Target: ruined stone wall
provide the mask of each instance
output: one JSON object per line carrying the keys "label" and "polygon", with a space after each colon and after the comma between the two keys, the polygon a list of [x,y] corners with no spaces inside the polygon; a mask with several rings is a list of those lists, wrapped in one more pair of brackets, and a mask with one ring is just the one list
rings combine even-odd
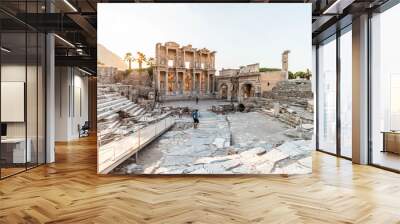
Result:
{"label": "ruined stone wall", "polygon": [[139,85],[146,86],[150,86],[150,82],[151,83],[149,75],[147,69],[142,69],[141,73],[137,70],[133,70],[128,74],[124,75],[122,81],[121,79],[121,84],[128,85],[141,86]]}
{"label": "ruined stone wall", "polygon": [[106,84],[112,84],[114,81],[113,77],[117,75],[118,75],[119,72],[117,68],[109,66],[99,65],[98,63],[97,68],[97,75],[99,82],[99,83]]}
{"label": "ruined stone wall", "polygon": [[223,77],[226,76],[235,76],[239,73],[239,69],[223,69],[219,71],[219,76]]}
{"label": "ruined stone wall", "polygon": [[267,91],[263,92],[262,96],[266,98],[272,99],[280,101],[294,102],[301,105],[307,105],[308,101],[313,98],[313,94],[310,80],[285,80],[277,83],[276,87],[273,87],[271,91]]}
{"label": "ruined stone wall", "polygon": [[285,73],[284,73],[281,71],[269,71],[267,72],[261,72],[260,75],[261,92],[271,91],[278,83],[279,82],[285,80]]}
{"label": "ruined stone wall", "polygon": [[243,66],[240,67],[240,73],[248,73],[259,72],[259,63],[255,63],[257,64],[254,64]]}

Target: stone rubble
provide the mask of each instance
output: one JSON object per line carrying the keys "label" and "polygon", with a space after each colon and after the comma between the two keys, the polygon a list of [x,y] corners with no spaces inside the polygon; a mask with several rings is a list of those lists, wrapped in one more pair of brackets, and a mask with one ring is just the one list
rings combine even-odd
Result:
{"label": "stone rubble", "polygon": [[[198,129],[192,129],[191,124],[191,119],[187,117],[176,119],[176,127],[166,133],[139,153],[139,159],[136,166],[129,166],[129,162],[120,165],[119,172],[145,174],[273,174],[288,174],[311,173],[311,140],[305,140],[298,136],[292,137],[285,134],[289,126],[274,118],[258,112],[242,113],[235,113],[227,115],[222,115],[200,110],[200,124]],[[310,129],[306,125],[304,129]]]}

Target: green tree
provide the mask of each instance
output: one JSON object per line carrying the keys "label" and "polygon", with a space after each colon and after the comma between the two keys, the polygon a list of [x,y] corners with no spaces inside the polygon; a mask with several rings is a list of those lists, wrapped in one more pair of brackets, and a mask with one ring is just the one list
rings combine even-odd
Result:
{"label": "green tree", "polygon": [[137,57],[135,59],[137,62],[139,66],[139,71],[142,71],[142,67],[143,63],[145,63],[147,60],[145,54],[141,52],[137,52]]}
{"label": "green tree", "polygon": [[148,77],[149,75],[150,82],[150,86],[152,86],[153,81],[154,77],[153,74],[153,70],[155,62],[155,59],[151,57],[146,60],[147,67],[148,65],[147,71]]}
{"label": "green tree", "polygon": [[137,58],[136,56],[135,61],[138,63],[139,67],[138,72],[139,70],[139,83],[142,84],[142,71],[143,71],[142,67],[143,63],[145,63],[147,60],[145,54],[141,52],[137,52]]}
{"label": "green tree", "polygon": [[263,68],[259,68],[259,72],[264,72],[275,71],[279,71],[282,69],[277,68],[273,68],[261,67]]}
{"label": "green tree", "polygon": [[299,71],[294,74],[295,78],[303,78],[303,80],[306,76],[306,73],[303,71]]}
{"label": "green tree", "polygon": [[294,72],[288,71],[288,79],[295,79],[296,78],[294,74],[292,73]]}
{"label": "green tree", "polygon": [[134,59],[132,53],[129,52],[125,54],[124,61],[128,62],[129,70],[132,70],[132,62],[136,61],[135,60],[135,57]]}

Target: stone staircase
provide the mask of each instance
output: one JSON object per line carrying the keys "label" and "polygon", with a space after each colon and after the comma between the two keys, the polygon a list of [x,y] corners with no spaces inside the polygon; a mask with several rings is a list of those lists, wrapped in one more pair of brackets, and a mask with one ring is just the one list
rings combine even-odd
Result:
{"label": "stone staircase", "polygon": [[139,129],[144,127],[149,122],[157,118],[157,116],[153,116],[143,107],[131,101],[125,96],[108,86],[98,86],[97,95],[97,116],[99,132],[99,138],[100,144],[105,144],[134,132]]}

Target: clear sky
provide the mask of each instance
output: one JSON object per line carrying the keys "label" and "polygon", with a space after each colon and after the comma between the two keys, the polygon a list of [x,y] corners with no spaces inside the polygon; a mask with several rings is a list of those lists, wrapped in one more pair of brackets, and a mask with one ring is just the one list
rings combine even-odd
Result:
{"label": "clear sky", "polygon": [[123,58],[126,52],[131,52],[135,55],[137,51],[143,52],[148,57],[155,57],[155,43],[173,41],[181,45],[192,44],[194,48],[206,48],[217,51],[216,60],[216,68],[219,70],[223,68],[237,68],[241,65],[253,64],[259,62],[261,67],[270,67],[281,68],[281,53],[286,49],[292,51],[289,55],[289,71],[311,69],[312,38],[311,33],[311,4],[271,4],[257,3],[225,4],[157,4],[151,3],[145,4],[99,3],[98,8],[98,42],[107,48]]}

